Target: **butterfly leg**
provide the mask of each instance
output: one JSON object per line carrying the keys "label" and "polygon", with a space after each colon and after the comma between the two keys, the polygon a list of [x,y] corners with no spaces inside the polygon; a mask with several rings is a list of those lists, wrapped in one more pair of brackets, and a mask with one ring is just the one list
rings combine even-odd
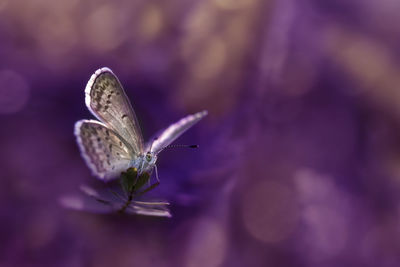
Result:
{"label": "butterfly leg", "polygon": [[157,182],[160,182],[158,175],[158,172],[157,165],[154,165],[156,177]]}
{"label": "butterfly leg", "polygon": [[157,186],[161,183],[157,182],[153,184],[148,187],[142,191],[136,194],[136,196],[140,196],[152,190],[157,187]]}

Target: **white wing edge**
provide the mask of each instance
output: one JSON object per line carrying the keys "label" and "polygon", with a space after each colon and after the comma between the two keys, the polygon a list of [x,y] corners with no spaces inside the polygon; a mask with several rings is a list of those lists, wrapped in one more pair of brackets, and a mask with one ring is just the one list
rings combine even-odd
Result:
{"label": "white wing edge", "polygon": [[188,115],[183,118],[182,119],[166,128],[157,138],[147,146],[147,150],[151,148],[151,152],[156,154],[160,153],[163,149],[174,141],[180,136],[204,117],[209,113],[206,109],[202,111],[194,114]]}
{"label": "white wing edge", "polygon": [[106,181],[110,180],[112,179],[107,179],[105,174],[99,174],[96,169],[95,165],[91,163],[91,161],[88,155],[87,154],[85,146],[83,144],[80,134],[80,129],[82,124],[85,123],[93,123],[98,124],[102,126],[107,127],[107,126],[100,122],[96,120],[91,120],[83,119],[85,120],[80,120],[75,123],[74,130],[74,134],[76,138],[81,154],[90,170],[91,170],[92,175],[99,178],[100,179]]}
{"label": "white wing edge", "polygon": [[115,76],[115,75],[110,68],[106,67],[102,67],[102,68],[96,70],[94,74],[92,74],[85,88],[85,103],[90,112],[96,117],[97,117],[97,115],[93,109],[91,107],[90,102],[91,104],[91,99],[90,94],[92,87],[97,77],[101,74],[107,72],[109,72]]}

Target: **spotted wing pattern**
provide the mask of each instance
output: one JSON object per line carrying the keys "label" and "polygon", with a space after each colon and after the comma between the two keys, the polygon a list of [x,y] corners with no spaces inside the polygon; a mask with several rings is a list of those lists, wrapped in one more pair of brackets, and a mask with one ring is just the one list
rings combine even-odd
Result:
{"label": "spotted wing pattern", "polygon": [[138,155],[143,152],[143,139],[137,119],[130,102],[123,89],[123,88],[118,79],[109,68],[100,68],[91,77],[86,87],[85,92],[86,96],[85,101],[88,108],[97,118],[127,141],[129,146],[131,146],[134,153]]}
{"label": "spotted wing pattern", "polygon": [[207,111],[202,111],[195,114],[186,116],[177,122],[171,125],[162,132],[149,146],[151,146],[151,152],[157,154],[162,151],[165,147],[169,145],[186,131],[198,122],[205,116],[208,114]]}
{"label": "spotted wing pattern", "polygon": [[126,141],[122,138],[114,131],[102,123],[94,120],[80,120],[75,125],[75,133],[80,150],[83,157],[93,174],[102,180],[107,181],[118,177],[121,173],[123,171],[130,167],[131,160],[135,159],[135,155]]}

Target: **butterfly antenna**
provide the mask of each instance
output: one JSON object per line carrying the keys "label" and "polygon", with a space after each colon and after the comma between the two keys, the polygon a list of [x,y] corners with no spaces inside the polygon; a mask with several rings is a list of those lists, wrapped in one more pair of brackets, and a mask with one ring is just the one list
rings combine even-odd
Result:
{"label": "butterfly antenna", "polygon": [[200,146],[198,145],[193,144],[195,145],[187,145],[177,144],[175,145],[169,145],[165,147],[164,146],[164,150],[166,148],[184,148],[182,147],[189,148],[197,148]]}

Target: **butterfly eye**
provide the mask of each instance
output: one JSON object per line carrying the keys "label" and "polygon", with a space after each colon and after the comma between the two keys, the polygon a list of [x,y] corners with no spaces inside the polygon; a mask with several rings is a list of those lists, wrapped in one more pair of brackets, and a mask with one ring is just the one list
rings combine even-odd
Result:
{"label": "butterfly eye", "polygon": [[151,161],[152,157],[149,153],[147,154],[146,155],[146,159],[149,163]]}

